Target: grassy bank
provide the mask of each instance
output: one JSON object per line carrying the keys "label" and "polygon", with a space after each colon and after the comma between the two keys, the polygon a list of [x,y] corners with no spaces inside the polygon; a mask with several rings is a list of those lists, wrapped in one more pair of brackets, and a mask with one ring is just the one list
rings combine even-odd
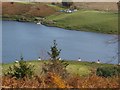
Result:
{"label": "grassy bank", "polygon": [[[67,68],[67,69],[69,73],[81,76],[85,76],[90,74],[92,70],[93,72],[97,67],[106,66],[115,66],[112,64],[99,64],[91,62],[86,62],[72,61],[65,61],[69,64]],[[44,62],[48,62],[46,61],[39,61],[35,60],[33,61],[27,61],[27,63],[32,63],[30,64],[35,65],[35,73],[38,75],[40,75],[42,70],[42,66]],[[14,63],[2,64],[3,70],[2,68],[3,73],[7,72],[7,70],[10,66],[14,64],[15,62]]]}
{"label": "grassy bank", "polygon": [[[60,27],[63,28],[73,30],[83,31],[96,32],[102,33],[113,34],[117,34],[118,32],[118,14],[116,13],[108,12],[98,11],[88,10],[90,11],[86,10],[82,10],[72,13],[58,13],[47,17],[46,22],[47,25]],[[51,21],[55,23],[47,23]]]}

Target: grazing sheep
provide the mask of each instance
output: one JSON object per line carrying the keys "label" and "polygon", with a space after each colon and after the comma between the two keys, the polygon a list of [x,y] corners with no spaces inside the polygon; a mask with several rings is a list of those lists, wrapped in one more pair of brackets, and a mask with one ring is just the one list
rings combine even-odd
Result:
{"label": "grazing sheep", "polygon": [[100,62],[99,58],[98,61],[95,63],[100,63]]}
{"label": "grazing sheep", "polygon": [[16,63],[20,62],[16,60],[15,63]]}
{"label": "grazing sheep", "polygon": [[60,57],[59,60],[62,60]]}
{"label": "grazing sheep", "polygon": [[40,56],[38,59],[39,60],[41,60]]}
{"label": "grazing sheep", "polygon": [[81,58],[78,58],[78,61],[81,61]]}

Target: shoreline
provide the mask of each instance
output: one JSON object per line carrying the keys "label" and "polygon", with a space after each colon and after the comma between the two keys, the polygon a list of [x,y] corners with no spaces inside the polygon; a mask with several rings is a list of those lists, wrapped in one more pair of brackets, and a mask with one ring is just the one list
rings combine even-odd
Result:
{"label": "shoreline", "polygon": [[[118,33],[111,33],[107,32],[93,31],[95,30],[92,31],[88,29],[84,28],[81,29],[77,28],[79,29],[71,28],[67,28],[63,26],[64,27],[58,26],[53,24],[53,21],[52,23],[48,23],[48,21],[43,21],[45,20],[38,21],[35,16],[33,19],[33,16],[31,20],[31,18],[26,18],[26,20],[24,20],[20,18],[14,19],[16,18],[6,18],[2,17],[2,20],[5,21],[12,21],[25,22],[30,22],[34,23],[41,22],[41,24],[49,27],[54,27],[61,28],[66,30],[79,31],[90,32],[103,34],[114,35],[118,35]],[[41,16],[40,18],[42,19]],[[22,17],[22,16],[21,15],[21,17]]]}

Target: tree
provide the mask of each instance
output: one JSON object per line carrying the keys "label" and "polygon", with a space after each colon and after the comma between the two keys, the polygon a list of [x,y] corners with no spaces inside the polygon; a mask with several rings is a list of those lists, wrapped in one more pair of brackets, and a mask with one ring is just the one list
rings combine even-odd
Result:
{"label": "tree", "polygon": [[56,40],[53,41],[54,44],[51,48],[51,52],[48,52],[48,54],[51,58],[53,60],[58,60],[59,59],[59,55],[60,55],[61,50],[62,49],[58,50]]}
{"label": "tree", "polygon": [[73,5],[73,2],[70,0],[62,0],[62,5],[69,8],[69,7]]}
{"label": "tree", "polygon": [[13,65],[14,66],[10,66],[6,75],[8,75],[12,77],[16,77],[17,79],[27,77],[31,78],[33,76],[34,72],[34,66],[29,64],[25,61],[24,62],[23,57],[21,57],[21,60]]}
{"label": "tree", "polygon": [[68,75],[66,68],[69,64],[62,60],[59,60],[59,57],[61,50],[62,49],[58,50],[56,40],[53,41],[53,46],[51,46],[51,50],[52,51],[48,52],[48,54],[51,58],[49,61],[49,62],[43,64],[42,71],[43,72],[45,73],[43,74],[50,73],[48,72],[54,73],[62,77],[62,78],[66,78]]}

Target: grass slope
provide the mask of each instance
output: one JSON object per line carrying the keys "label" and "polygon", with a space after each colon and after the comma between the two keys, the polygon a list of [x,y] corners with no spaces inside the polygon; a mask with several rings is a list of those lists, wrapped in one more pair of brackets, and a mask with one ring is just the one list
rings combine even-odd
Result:
{"label": "grass slope", "polygon": [[[98,68],[96,67],[105,66],[114,66],[111,64],[99,64],[91,62],[86,62],[72,61],[66,61],[69,65],[68,64],[67,69],[69,73],[81,76],[85,76],[90,74],[92,70]],[[48,62],[46,61],[39,61],[36,60],[32,61],[27,61],[27,63],[32,63],[30,64],[35,65],[35,74],[40,75],[42,70],[42,66],[44,62]],[[2,68],[4,69],[2,69],[3,73],[5,73],[9,67],[13,65],[15,63],[10,63],[6,64],[2,64]]]}
{"label": "grass slope", "polygon": [[82,10],[72,13],[58,13],[47,17],[47,21],[45,22],[52,21],[56,22],[48,25],[55,26],[67,29],[72,29],[77,30],[97,32],[104,33],[113,34],[117,34],[118,30],[118,15],[117,13],[107,12],[100,11],[88,10]]}

